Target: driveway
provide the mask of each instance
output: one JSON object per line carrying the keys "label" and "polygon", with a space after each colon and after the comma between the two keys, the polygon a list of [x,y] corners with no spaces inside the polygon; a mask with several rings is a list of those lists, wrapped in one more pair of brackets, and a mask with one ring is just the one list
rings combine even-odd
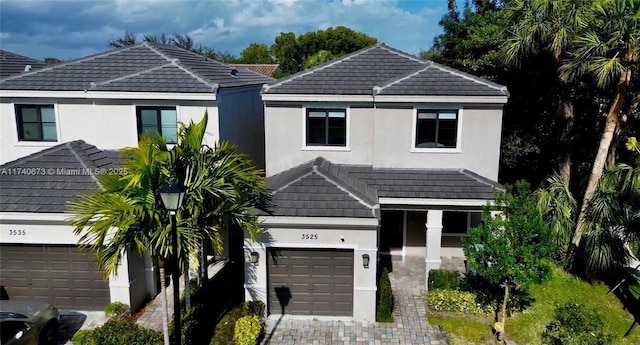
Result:
{"label": "driveway", "polygon": [[320,345],[331,344],[378,345],[391,344],[416,345],[420,344],[437,345],[444,345],[448,344],[445,333],[438,328],[428,324],[426,316],[425,301],[425,264],[423,258],[408,258],[403,262],[392,262],[390,275],[395,303],[393,312],[395,323],[325,321],[269,318],[267,322],[263,344],[297,345],[302,344]]}
{"label": "driveway", "polygon": [[60,310],[60,328],[58,341],[58,345],[71,345],[71,339],[76,332],[81,329],[93,329],[103,324],[107,319],[102,311],[84,311]]}

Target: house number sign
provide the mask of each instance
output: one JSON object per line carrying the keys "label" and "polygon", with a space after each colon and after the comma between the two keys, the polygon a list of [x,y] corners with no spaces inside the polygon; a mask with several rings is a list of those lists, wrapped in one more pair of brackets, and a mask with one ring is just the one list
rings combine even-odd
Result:
{"label": "house number sign", "polygon": [[316,233],[303,233],[301,239],[306,240],[317,240],[318,238],[318,234]]}
{"label": "house number sign", "polygon": [[9,235],[12,236],[25,236],[27,235],[27,231],[23,229],[9,229]]}

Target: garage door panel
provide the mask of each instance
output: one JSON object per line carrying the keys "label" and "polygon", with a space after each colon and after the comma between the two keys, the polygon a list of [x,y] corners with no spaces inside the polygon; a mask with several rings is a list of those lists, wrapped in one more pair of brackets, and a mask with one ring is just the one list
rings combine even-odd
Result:
{"label": "garage door panel", "polygon": [[104,280],[103,275],[97,268],[94,256],[81,252],[76,246],[22,245],[1,245],[0,250],[0,281],[6,288],[11,299],[48,301],[59,308],[72,309],[100,310],[110,301],[108,281]]}
{"label": "garage door panel", "polygon": [[[353,251],[349,250],[305,249],[270,249],[268,257],[268,286],[269,312],[274,313],[282,313],[280,298],[288,299],[284,314],[319,315],[351,316],[353,307]],[[276,291],[276,288],[280,293],[280,297]]]}

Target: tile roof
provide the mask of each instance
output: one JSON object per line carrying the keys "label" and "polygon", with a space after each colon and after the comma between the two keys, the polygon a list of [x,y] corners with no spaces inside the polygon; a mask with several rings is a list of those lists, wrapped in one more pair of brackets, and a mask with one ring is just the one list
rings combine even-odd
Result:
{"label": "tile roof", "polygon": [[[376,168],[360,165],[335,164],[319,156],[314,160],[272,176],[268,180],[269,187],[272,191],[272,216],[311,216],[364,218],[375,216],[379,205],[379,198],[461,199],[494,200],[494,190],[505,190],[500,184],[463,169],[418,169]],[[262,211],[260,215],[268,215]]]}
{"label": "tile roof", "polygon": [[0,50],[0,78],[3,78],[14,75],[18,75],[24,73],[27,65],[31,66],[31,70],[39,69],[48,66],[44,62],[10,52],[4,50]]}
{"label": "tile roof", "polygon": [[403,95],[436,96],[442,95],[453,96],[509,96],[505,87],[433,62],[421,59],[387,46],[381,43],[374,45],[316,67],[273,82],[263,87],[263,94],[312,94],[335,95]]}
{"label": "tile roof", "polygon": [[146,42],[59,64],[28,73],[6,78],[0,80],[0,90],[87,91],[154,92],[181,93],[209,93],[216,92],[217,88],[235,87],[268,83],[273,79],[244,68],[235,68],[189,51],[173,46]]}
{"label": "tile roof", "polygon": [[5,164],[0,166],[0,212],[64,213],[66,207],[66,203],[80,193],[85,193],[98,190],[100,187],[94,175],[118,164],[119,151],[103,151],[81,140],[61,144]]}
{"label": "tile roof", "polygon": [[272,77],[275,72],[279,69],[279,64],[229,64],[230,66],[235,67],[246,68],[256,72],[267,76]]}

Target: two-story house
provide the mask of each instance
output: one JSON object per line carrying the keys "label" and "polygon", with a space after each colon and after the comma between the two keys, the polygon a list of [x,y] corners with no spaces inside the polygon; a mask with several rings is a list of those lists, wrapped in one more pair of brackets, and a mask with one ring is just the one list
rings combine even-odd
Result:
{"label": "two-story house", "polygon": [[179,122],[200,121],[206,110],[209,117],[206,135],[207,144],[212,146],[219,140],[227,140],[238,144],[241,151],[251,155],[255,164],[264,168],[263,104],[260,97],[261,86],[272,79],[244,68],[235,68],[176,47],[149,43],[143,43],[55,65],[21,73],[0,79],[0,241],[0,281],[12,299],[38,299],[48,301],[63,309],[101,309],[110,301],[122,301],[135,309],[147,298],[158,293],[157,270],[152,261],[131,252],[123,257],[119,274],[106,281],[95,265],[95,258],[77,247],[78,238],[66,222],[65,206],[67,201],[82,193],[101,188],[94,176],[98,173],[116,173],[118,149],[136,146],[141,133],[152,131],[161,133],[169,143],[175,143]]}
{"label": "two-story house", "polygon": [[494,188],[503,188],[497,183],[503,106],[507,101],[508,93],[505,87],[429,61],[425,61],[382,44],[377,44],[323,65],[271,83],[263,88],[262,97],[265,104],[265,136],[266,172],[272,193],[273,212],[261,215],[265,232],[256,242],[245,239],[246,266],[245,297],[265,301],[269,313],[375,321],[377,259],[386,253],[396,261],[411,256],[423,257],[426,272],[440,266],[443,260],[464,260],[460,241],[470,227],[478,224],[482,207],[493,199]]}

